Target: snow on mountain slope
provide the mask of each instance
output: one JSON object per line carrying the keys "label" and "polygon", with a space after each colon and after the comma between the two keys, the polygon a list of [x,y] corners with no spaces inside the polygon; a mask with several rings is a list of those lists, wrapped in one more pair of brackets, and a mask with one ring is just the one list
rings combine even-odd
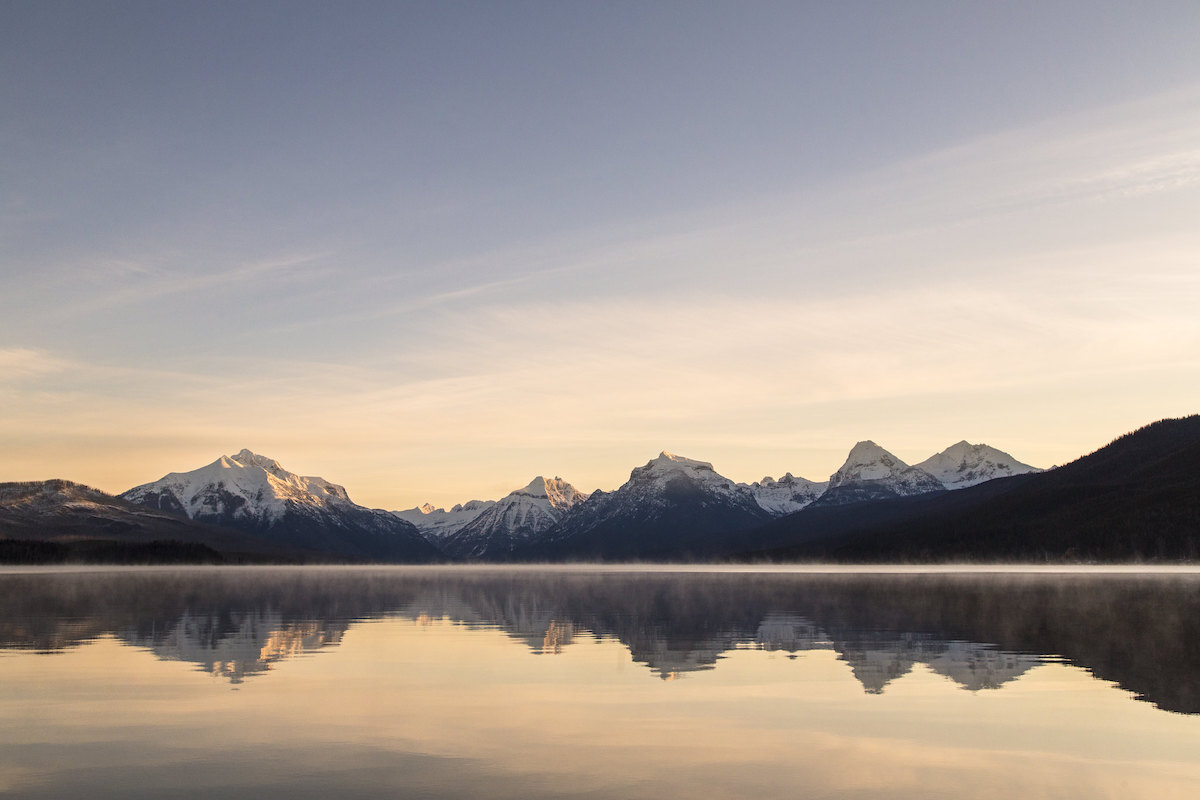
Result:
{"label": "snow on mountain slope", "polygon": [[588,497],[560,478],[547,479],[539,475],[526,486],[497,501],[455,532],[445,538],[441,544],[447,554],[467,558],[503,558],[509,556],[517,545],[530,541],[559,522],[564,514]]}
{"label": "snow on mountain slope", "polygon": [[426,537],[435,543],[455,533],[497,503],[493,500],[472,500],[464,504],[457,504],[449,510],[435,507],[428,503],[417,508],[390,512],[395,516],[416,526]]}
{"label": "snow on mountain slope", "polygon": [[691,459],[664,451],[643,466],[632,470],[629,480],[613,494],[625,494],[629,499],[640,498],[661,504],[664,494],[674,485],[685,483],[691,488],[718,497],[729,498],[736,497],[741,498],[749,496],[749,488],[743,484],[738,484],[715,471],[711,463]]}
{"label": "snow on mountain slope", "polygon": [[159,480],[130,489],[120,496],[126,500],[214,525],[252,531],[288,544],[359,557],[426,560],[436,557],[436,550],[420,536],[414,525],[382,511],[367,509],[352,502],[343,487],[318,477],[301,476],[287,471],[275,460],[244,449],[232,457],[222,456],[207,466],[188,472],[168,474]]}
{"label": "snow on mountain slope", "polygon": [[828,486],[828,482],[815,482],[787,473],[777,481],[769,476],[747,487],[758,504],[765,510],[775,516],[782,516],[805,508],[817,499]]}
{"label": "snow on mountain slope", "polygon": [[910,466],[872,441],[858,442],[852,449],[842,467],[831,476],[827,490],[814,502],[813,506],[826,506],[921,494],[945,489],[940,481],[922,469]]}
{"label": "snow on mountain slope", "polygon": [[[74,546],[99,541],[137,546],[156,543],[201,544],[215,551],[249,553],[279,551],[278,547],[242,533],[223,531],[133,503],[81,484],[59,479],[43,481],[0,483],[0,540],[11,539],[45,542],[61,542]],[[191,558],[201,555],[193,550]]]}
{"label": "snow on mountain slope", "polygon": [[540,540],[521,550],[522,557],[628,558],[670,553],[679,556],[695,554],[695,548],[708,547],[712,536],[737,532],[769,519],[771,515],[757,503],[750,488],[717,473],[711,464],[664,452],[643,466],[632,470],[628,481],[612,493],[598,492],[572,510]]}
{"label": "snow on mountain slope", "polygon": [[291,504],[314,507],[333,505],[353,505],[344,488],[318,477],[303,477],[287,471],[276,461],[244,449],[232,457],[222,456],[210,464],[187,473],[171,473],[157,481],[130,489],[121,496],[134,502],[184,514],[190,518],[210,520],[214,518],[252,522],[269,526],[282,518]]}
{"label": "snow on mountain slope", "polygon": [[973,445],[965,441],[961,441],[915,465],[934,476],[948,489],[966,488],[996,478],[1042,471],[1019,461],[1009,454],[984,444]]}

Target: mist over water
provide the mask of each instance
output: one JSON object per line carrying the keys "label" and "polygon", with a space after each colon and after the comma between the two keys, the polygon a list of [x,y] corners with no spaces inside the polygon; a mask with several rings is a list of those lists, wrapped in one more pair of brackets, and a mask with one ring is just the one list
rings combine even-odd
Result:
{"label": "mist over water", "polygon": [[780,795],[804,787],[807,796],[1013,796],[1106,796],[1119,785],[1123,796],[1186,797],[1200,789],[1200,575],[1194,571],[953,569],[611,567],[16,570],[0,574],[0,794],[17,797],[183,797],[220,791],[224,796],[639,797]]}

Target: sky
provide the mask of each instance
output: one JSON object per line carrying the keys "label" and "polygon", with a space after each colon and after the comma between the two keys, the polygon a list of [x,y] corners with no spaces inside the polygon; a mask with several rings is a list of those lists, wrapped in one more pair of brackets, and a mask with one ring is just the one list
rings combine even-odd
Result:
{"label": "sky", "polygon": [[1038,467],[1068,462],[1154,419],[1200,412],[1200,3],[1184,2],[736,2],[127,3],[0,2],[0,481],[64,477],[115,493],[250,447],[296,472],[340,482],[360,504],[390,509],[500,497],[538,475],[561,476],[583,490],[615,488],[662,449],[707,461],[736,481],[791,473],[823,481],[858,440],[871,439],[912,464],[962,439],[990,444]]}

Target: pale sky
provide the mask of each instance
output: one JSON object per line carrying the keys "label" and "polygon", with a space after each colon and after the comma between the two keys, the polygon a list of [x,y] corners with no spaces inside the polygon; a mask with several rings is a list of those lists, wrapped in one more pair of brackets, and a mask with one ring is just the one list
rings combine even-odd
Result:
{"label": "pale sky", "polygon": [[790,472],[825,480],[857,440],[872,439],[911,464],[961,439],[989,443],[1039,467],[1066,462],[1152,420],[1200,410],[1200,3],[829,3],[72,3],[8,1],[0,14],[0,481],[63,477],[117,492],[249,447],[296,471],[343,483],[358,503],[391,509],[498,497],[539,475],[559,475],[584,490],[614,488],[662,449],[705,460],[736,481]]}

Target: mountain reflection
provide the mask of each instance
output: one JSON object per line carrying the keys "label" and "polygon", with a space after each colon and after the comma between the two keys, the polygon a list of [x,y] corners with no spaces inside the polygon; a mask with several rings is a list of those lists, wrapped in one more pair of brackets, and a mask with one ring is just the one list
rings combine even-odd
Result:
{"label": "mountain reflection", "polygon": [[276,611],[231,612],[225,616],[184,614],[176,623],[161,631],[156,629],[146,633],[135,631],[117,631],[116,636],[122,641],[148,649],[160,658],[195,663],[211,675],[239,683],[248,675],[266,671],[277,661],[325,646],[339,644],[347,626],[344,622],[308,621],[285,621]]}
{"label": "mountain reflection", "polygon": [[1200,581],[1193,577],[1131,577],[1068,575],[940,575],[932,576],[697,573],[693,574],[425,569],[303,570],[204,570],[21,574],[0,577],[0,646],[51,653],[106,636],[237,683],[287,658],[337,645],[349,627],[358,620],[389,617],[498,630],[539,654],[559,654],[579,637],[612,638],[627,647],[633,658],[663,680],[717,667],[727,652],[758,648],[792,657],[813,650],[833,650],[868,693],[884,693],[890,683],[921,665],[970,691],[997,689],[1047,660],[1068,660],[1166,710],[1200,714]]}

